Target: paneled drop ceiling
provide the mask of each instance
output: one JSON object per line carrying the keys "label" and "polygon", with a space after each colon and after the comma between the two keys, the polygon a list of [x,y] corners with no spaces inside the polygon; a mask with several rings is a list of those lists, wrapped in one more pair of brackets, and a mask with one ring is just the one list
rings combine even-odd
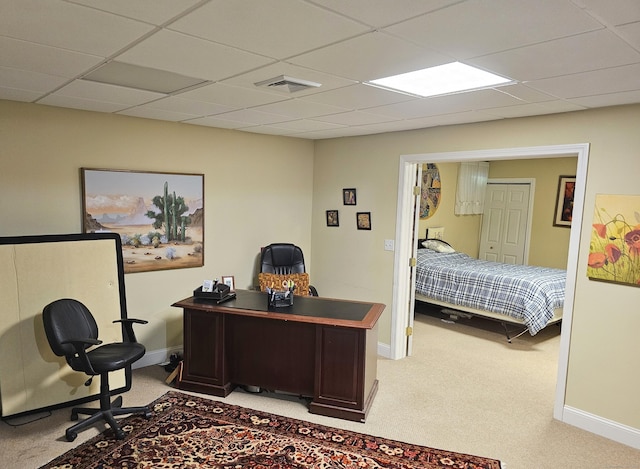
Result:
{"label": "paneled drop ceiling", "polygon": [[[331,138],[564,112],[640,102],[640,0],[45,0],[0,0],[0,99],[11,100],[245,131],[312,139]],[[458,60],[516,81],[506,86],[422,99],[369,86],[363,82]],[[282,76],[321,84],[291,93],[292,86],[260,87],[254,84]],[[155,79],[141,72],[168,72],[168,78],[187,79],[169,90],[152,91]],[[107,63],[127,86],[88,80]]]}

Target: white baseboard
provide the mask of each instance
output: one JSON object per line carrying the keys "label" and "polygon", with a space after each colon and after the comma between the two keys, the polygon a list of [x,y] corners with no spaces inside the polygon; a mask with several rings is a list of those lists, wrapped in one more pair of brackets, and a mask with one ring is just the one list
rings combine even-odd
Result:
{"label": "white baseboard", "polygon": [[583,411],[569,406],[564,406],[563,415],[563,421],[566,423],[601,436],[640,450],[640,429],[633,428]]}
{"label": "white baseboard", "polygon": [[143,357],[132,365],[132,369],[142,368],[147,366],[156,365],[169,361],[170,355],[174,353],[178,353],[182,354],[184,348],[180,347],[176,347],[163,349],[152,351],[147,351]]}
{"label": "white baseboard", "polygon": [[378,342],[377,351],[378,355],[383,357],[386,358],[390,358],[391,356],[391,350],[390,345]]}

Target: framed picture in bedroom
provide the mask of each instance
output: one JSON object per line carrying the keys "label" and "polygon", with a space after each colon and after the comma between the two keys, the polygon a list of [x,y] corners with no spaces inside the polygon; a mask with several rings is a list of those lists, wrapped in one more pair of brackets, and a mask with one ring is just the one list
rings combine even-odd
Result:
{"label": "framed picture in bedroom", "polygon": [[572,215],[576,177],[574,176],[560,176],[559,180],[553,226],[571,227]]}
{"label": "framed picture in bedroom", "polygon": [[82,224],[84,233],[103,232],[115,232],[121,236],[125,273],[184,268],[204,266],[204,174],[199,174],[81,168],[82,206]]}

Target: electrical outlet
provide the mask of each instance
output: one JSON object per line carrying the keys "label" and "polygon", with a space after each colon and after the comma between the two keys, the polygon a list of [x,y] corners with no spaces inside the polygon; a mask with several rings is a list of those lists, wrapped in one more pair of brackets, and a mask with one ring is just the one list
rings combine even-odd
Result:
{"label": "electrical outlet", "polygon": [[384,250],[389,251],[394,251],[394,240],[386,239],[384,242]]}

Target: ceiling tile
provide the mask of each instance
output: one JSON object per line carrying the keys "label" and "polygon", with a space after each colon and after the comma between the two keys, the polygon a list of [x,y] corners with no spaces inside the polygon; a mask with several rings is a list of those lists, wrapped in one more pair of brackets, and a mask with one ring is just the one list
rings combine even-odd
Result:
{"label": "ceiling tile", "polygon": [[[640,0],[625,0],[279,0],[4,0],[0,0],[0,98],[200,125],[301,138],[330,138],[570,111],[640,102]],[[454,61],[473,62],[482,68],[520,80],[514,85],[423,99],[362,84],[368,80]],[[172,72],[209,82],[169,96],[81,80],[87,73],[112,60]],[[316,87],[290,94],[278,89],[256,87],[254,83],[285,75],[322,84]]]}
{"label": "ceiling tile", "polygon": [[101,83],[82,80],[74,80],[74,81],[56,91],[54,95],[60,97],[66,97],[81,98],[96,101],[103,101],[109,103],[114,103],[132,105],[142,104],[166,96],[164,94]]}
{"label": "ceiling tile", "polygon": [[6,36],[69,50],[108,57],[153,29],[153,26],[112,14],[58,0],[3,0],[2,9],[0,16],[0,31]]}
{"label": "ceiling tile", "polygon": [[341,0],[313,0],[313,2],[372,26],[377,27],[381,27],[396,23],[428,12],[433,11],[458,2],[460,0],[351,0],[347,1]]}
{"label": "ceiling tile", "polygon": [[322,122],[316,120],[302,119],[300,120],[290,121],[271,125],[273,127],[290,131],[301,132],[316,130],[323,130],[343,128],[344,126],[340,125],[336,123]]}
{"label": "ceiling tile", "polygon": [[467,0],[429,14],[386,28],[391,33],[450,55],[460,60],[572,35],[601,28],[601,24],[570,2],[553,0],[520,1],[506,0]]}
{"label": "ceiling tile", "polygon": [[196,100],[189,99],[185,99],[181,97],[170,96],[165,98],[154,101],[146,105],[147,107],[156,109],[200,116],[207,116],[231,111],[236,108],[219,104]]}
{"label": "ceiling tile", "polygon": [[640,22],[637,22],[621,26],[617,29],[618,34],[627,42],[638,50],[640,50]]}
{"label": "ceiling tile", "polygon": [[307,118],[347,111],[349,108],[311,102],[297,99],[289,99],[289,100],[268,104],[253,108],[262,112],[266,112],[294,118]]}
{"label": "ceiling tile", "polygon": [[640,62],[640,52],[636,51],[617,36],[607,30],[600,30],[579,35],[485,56],[467,61],[470,64],[516,80],[533,80],[623,65]]}
{"label": "ceiling tile", "polygon": [[640,75],[640,64],[634,64],[625,66],[593,71],[553,78],[530,81],[527,86],[558,97],[567,99],[572,98],[577,98],[629,91],[633,91],[638,89],[638,78]]}
{"label": "ceiling tile", "polygon": [[188,124],[200,125],[219,128],[230,129],[237,129],[249,126],[249,124],[241,121],[221,118],[217,117],[209,116],[211,117],[196,118],[188,120],[182,122]]}
{"label": "ceiling tile", "polygon": [[117,113],[119,114],[144,118],[164,120],[178,122],[194,118],[197,116],[178,112],[169,111],[153,108],[146,105],[142,105],[124,110]]}
{"label": "ceiling tile", "polygon": [[267,2],[260,0],[214,0],[172,24],[169,28],[270,57],[281,59],[302,53],[367,31],[368,27],[301,0],[271,0]]}
{"label": "ceiling tile", "polygon": [[579,0],[579,4],[591,14],[596,17],[611,25],[620,25],[640,21],[640,3],[636,0]]}
{"label": "ceiling tile", "polygon": [[450,62],[451,58],[384,33],[378,32],[371,32],[353,39],[331,45],[315,51],[290,59],[291,63],[318,70],[323,70],[330,73],[357,81],[367,81]]}
{"label": "ceiling tile", "polygon": [[113,103],[83,98],[64,96],[52,94],[38,100],[38,104],[42,104],[60,107],[78,109],[99,112],[103,112],[110,113],[118,111],[128,107],[128,105],[117,103]]}
{"label": "ceiling tile", "polygon": [[433,116],[443,114],[448,114],[473,110],[479,110],[494,107],[522,104],[521,101],[507,94],[491,89],[428,98],[372,108],[368,111],[379,114],[406,119]]}
{"label": "ceiling tile", "polygon": [[523,101],[532,103],[539,102],[550,101],[558,98],[531,88],[522,83],[516,83],[516,84],[504,86],[496,88],[497,91],[508,94]]}
{"label": "ceiling tile", "polygon": [[267,124],[272,124],[291,120],[291,118],[284,116],[262,112],[251,109],[243,109],[222,114],[216,116],[217,118],[235,120],[244,122],[248,125],[252,124],[256,125]]}
{"label": "ceiling tile", "polygon": [[42,93],[51,91],[61,86],[68,81],[68,78],[24,70],[5,67],[0,67],[0,83],[7,87],[11,88],[29,90]]}
{"label": "ceiling tile", "polygon": [[356,109],[364,109],[377,106],[406,101],[414,99],[413,97],[405,94],[394,92],[371,86],[360,84],[350,86],[314,94],[304,98],[304,100],[333,105],[339,105]]}
{"label": "ceiling tile", "polygon": [[640,102],[640,91],[635,90],[625,92],[605,94],[572,99],[569,101],[579,105],[592,108],[597,107],[624,105],[629,103]]}
{"label": "ceiling tile", "polygon": [[32,43],[0,36],[0,66],[25,70],[52,75],[71,78],[83,73],[104,60],[100,57]]}
{"label": "ceiling tile", "polygon": [[133,1],[129,0],[69,0],[74,3],[92,7],[101,10],[117,14],[126,17],[150,23],[156,25],[161,25],[178,15],[200,3],[200,0],[137,0]]}
{"label": "ceiling tile", "polygon": [[136,45],[115,58],[119,61],[175,72],[187,76],[209,80],[219,80],[257,67],[264,66],[272,60],[250,53],[186,35],[170,31],[163,30],[154,34],[142,43]]}
{"label": "ceiling tile", "polygon": [[558,100],[541,103],[531,103],[483,110],[483,113],[503,118],[510,118],[531,116],[574,111],[580,110],[584,110],[585,107],[562,100]]}
{"label": "ceiling tile", "polygon": [[14,101],[31,102],[37,100],[41,95],[41,93],[26,90],[11,88],[4,86],[0,86],[0,99],[10,100]]}
{"label": "ceiling tile", "polygon": [[209,85],[179,94],[180,97],[195,100],[200,100],[212,103],[216,103],[234,108],[247,108],[280,101],[285,100],[290,98],[281,94],[270,93],[257,89],[248,89],[218,83]]}
{"label": "ceiling tile", "polygon": [[395,120],[394,118],[361,111],[352,111],[350,112],[345,112],[337,114],[328,115],[317,117],[313,119],[319,121],[350,126],[356,126],[387,122]]}

